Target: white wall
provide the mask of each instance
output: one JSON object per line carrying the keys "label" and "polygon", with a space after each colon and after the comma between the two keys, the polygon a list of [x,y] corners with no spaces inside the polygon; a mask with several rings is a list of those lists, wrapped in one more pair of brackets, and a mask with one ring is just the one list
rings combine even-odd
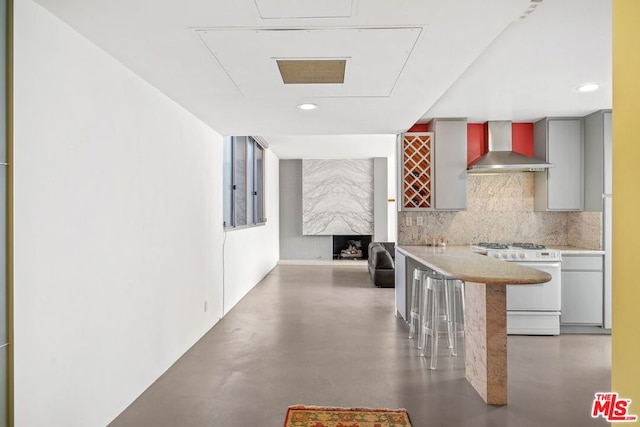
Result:
{"label": "white wall", "polygon": [[225,314],[259,281],[275,266],[279,259],[279,160],[271,151],[267,150],[265,173],[265,181],[268,187],[265,192],[267,226],[234,230],[226,233],[226,241],[224,246],[225,260],[224,312]]}
{"label": "white wall", "polygon": [[[15,426],[104,426],[115,417],[210,328],[223,314],[222,153],[221,136],[30,0],[15,1],[15,76],[14,289]],[[268,157],[268,226],[229,233],[226,247],[225,312],[276,264],[278,247],[277,158],[271,153]]]}

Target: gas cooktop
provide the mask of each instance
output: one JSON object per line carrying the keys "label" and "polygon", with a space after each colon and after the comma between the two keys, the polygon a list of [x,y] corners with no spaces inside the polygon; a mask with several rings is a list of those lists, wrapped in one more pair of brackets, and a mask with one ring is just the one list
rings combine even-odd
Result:
{"label": "gas cooktop", "polygon": [[526,242],[506,243],[480,242],[471,245],[475,252],[494,258],[497,258],[509,261],[539,261],[560,260],[560,252],[556,250],[552,250],[548,249],[543,245]]}
{"label": "gas cooktop", "polygon": [[536,250],[547,249],[544,245],[525,242],[520,242],[522,243],[510,243],[509,246],[513,248],[522,249]]}
{"label": "gas cooktop", "polygon": [[512,249],[537,250],[547,249],[544,245],[531,243],[527,242],[503,243],[485,242],[480,242],[478,243],[472,244],[472,246],[485,249],[497,250]]}

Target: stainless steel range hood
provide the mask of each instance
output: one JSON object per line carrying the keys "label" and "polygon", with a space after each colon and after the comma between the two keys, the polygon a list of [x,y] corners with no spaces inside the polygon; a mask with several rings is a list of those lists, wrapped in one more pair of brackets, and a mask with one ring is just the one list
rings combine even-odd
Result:
{"label": "stainless steel range hood", "polygon": [[471,163],[467,168],[468,173],[502,173],[532,171],[542,171],[547,169],[553,165],[542,160],[531,157],[512,151],[512,127],[510,121],[494,121],[486,123],[486,136],[488,143],[488,152],[483,156]]}

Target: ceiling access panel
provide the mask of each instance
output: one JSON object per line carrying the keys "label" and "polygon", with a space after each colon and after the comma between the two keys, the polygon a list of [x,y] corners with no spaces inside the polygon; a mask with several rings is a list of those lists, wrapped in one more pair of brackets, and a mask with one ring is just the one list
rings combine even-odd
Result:
{"label": "ceiling access panel", "polygon": [[[197,34],[236,87],[246,98],[283,98],[287,99],[314,98],[389,97],[395,86],[421,35],[423,27],[397,27],[393,28],[337,28],[313,29],[196,29]],[[345,61],[344,84],[285,84],[277,62],[287,60],[313,61],[332,60]]]}

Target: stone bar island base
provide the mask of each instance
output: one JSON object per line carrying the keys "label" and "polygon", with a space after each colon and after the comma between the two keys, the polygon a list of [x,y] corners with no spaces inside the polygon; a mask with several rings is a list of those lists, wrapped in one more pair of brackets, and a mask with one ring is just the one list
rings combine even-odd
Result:
{"label": "stone bar island base", "polygon": [[465,282],[465,362],[466,378],[487,404],[500,405],[507,405],[507,353],[506,314],[506,287],[502,285],[488,285],[483,283]]}
{"label": "stone bar island base", "polygon": [[502,261],[474,253],[469,247],[454,247],[438,248],[422,246],[396,246],[395,283],[396,314],[407,320],[410,304],[413,270],[422,266],[444,275],[453,277],[465,282],[464,332],[465,336],[465,362],[466,378],[487,404],[498,405],[506,405],[508,398],[507,369],[507,334],[506,285],[520,285],[524,286],[548,282],[552,278],[548,273],[528,267]]}

